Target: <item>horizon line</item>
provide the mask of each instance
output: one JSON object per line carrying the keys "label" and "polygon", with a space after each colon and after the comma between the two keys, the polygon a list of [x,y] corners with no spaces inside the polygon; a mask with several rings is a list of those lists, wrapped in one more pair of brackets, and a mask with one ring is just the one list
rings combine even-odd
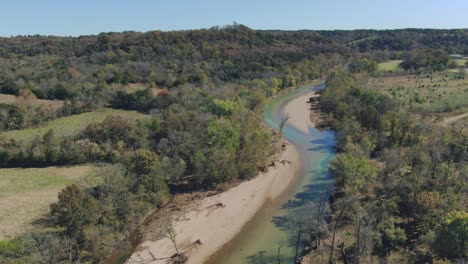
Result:
{"label": "horizon line", "polygon": [[182,29],[172,29],[166,30],[160,29],[140,30],[136,30],[128,29],[130,30],[112,31],[102,31],[97,33],[73,34],[55,34],[57,33],[46,34],[38,33],[30,34],[4,35],[0,34],[0,38],[30,37],[54,37],[75,38],[95,36],[102,34],[110,34],[139,33],[143,34],[153,32],[182,32],[202,30],[210,30],[216,28],[222,29],[231,26],[237,25],[241,25],[255,31],[277,31],[292,32],[309,31],[313,32],[324,31],[383,31],[406,30],[413,30],[411,29],[420,30],[468,30],[468,28],[446,28],[424,27],[413,27],[391,28],[383,28],[379,29],[373,28],[365,28],[343,29],[305,29],[307,28],[299,29],[257,29],[249,27],[243,24],[230,24],[228,25],[216,25],[209,27],[192,28]]}

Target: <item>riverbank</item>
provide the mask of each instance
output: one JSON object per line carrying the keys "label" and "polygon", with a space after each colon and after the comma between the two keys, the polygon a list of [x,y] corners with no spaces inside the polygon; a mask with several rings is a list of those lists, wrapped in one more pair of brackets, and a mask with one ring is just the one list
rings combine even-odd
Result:
{"label": "riverbank", "polygon": [[[240,231],[244,225],[254,217],[257,212],[267,201],[277,199],[294,181],[294,177],[298,174],[301,167],[299,153],[292,144],[287,144],[278,161],[266,172],[249,181],[244,182],[225,192],[202,200],[191,206],[191,210],[182,213],[172,218],[172,226],[178,251],[184,253],[188,258],[187,263],[201,263],[217,251]],[[155,241],[146,241],[141,244],[126,263],[168,263],[177,252],[173,242],[170,238],[166,237]]]}
{"label": "riverbank", "polygon": [[284,112],[287,116],[289,124],[305,134],[309,134],[309,128],[313,128],[314,124],[310,116],[310,106],[309,99],[316,96],[316,92],[312,91],[304,94],[292,100],[287,104],[286,104],[284,108]]}
{"label": "riverbank", "polygon": [[[246,225],[252,221],[265,205],[277,200],[295,184],[303,169],[302,158],[295,144],[287,143],[285,149],[276,159],[274,166],[270,166],[267,172],[261,173],[255,178],[214,196],[194,201],[174,215],[168,220],[158,223],[159,227],[172,227],[171,234],[176,236],[170,237],[167,232],[158,236],[148,236],[143,239],[144,242],[139,245],[126,263],[168,263],[177,256],[177,249],[181,255],[188,257],[187,263],[202,263],[208,260],[210,256],[218,252],[241,232]],[[300,131],[304,136],[309,134],[309,128],[314,126],[309,117],[310,108],[309,99],[315,95],[311,91],[289,101],[285,104],[283,113],[288,113],[289,119],[286,126],[293,127]]]}

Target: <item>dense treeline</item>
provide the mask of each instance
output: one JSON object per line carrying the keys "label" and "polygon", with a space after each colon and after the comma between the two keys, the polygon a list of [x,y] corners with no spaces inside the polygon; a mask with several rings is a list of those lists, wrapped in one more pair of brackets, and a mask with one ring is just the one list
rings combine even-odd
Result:
{"label": "dense treeline", "polygon": [[30,88],[38,98],[61,99],[76,97],[97,102],[108,100],[109,93],[115,92],[115,87],[108,87],[114,84],[143,83],[154,86],[171,88],[189,83],[202,86],[213,87],[226,82],[240,82],[258,79],[270,84],[274,82],[279,88],[292,86],[299,82],[319,77],[327,68],[340,60],[335,54],[342,54],[346,52],[332,42],[316,33],[272,33],[252,30],[242,25],[217,29],[189,31],[135,33],[137,32],[115,33],[103,33],[97,36],[89,36],[74,38],[34,37],[23,37],[0,39],[0,90],[4,93],[15,93],[21,88]]}
{"label": "dense treeline", "polygon": [[450,66],[449,63],[452,62],[452,67],[456,67],[456,62],[452,61],[448,53],[442,50],[416,50],[418,51],[408,53],[405,57],[404,61],[401,65],[404,69],[409,70],[411,69],[416,70],[420,69],[428,71],[439,71],[447,69]]}
{"label": "dense treeline", "polygon": [[[242,25],[235,25],[226,27],[201,30],[166,32],[146,32],[102,33],[97,36],[63,37],[49,37],[43,36],[0,38],[0,93],[17,94],[22,90],[30,90],[37,98],[67,100],[83,106],[88,110],[104,106],[139,109],[140,101],[144,99],[143,111],[148,111],[156,103],[145,94],[126,95],[128,85],[138,83],[150,88],[174,88],[189,84],[211,89],[229,83],[262,86],[271,94],[280,89],[323,76],[329,68],[345,62],[350,58],[363,56],[379,61],[390,59],[405,59],[405,68],[416,70],[429,64],[436,69],[447,67],[446,53],[464,53],[468,40],[468,33],[464,30],[420,30],[416,29],[385,31],[359,30],[355,31],[254,31]],[[432,52],[415,51],[422,48],[436,50]],[[399,42],[410,43],[395,47]],[[355,49],[356,45],[367,47]]]}
{"label": "dense treeline", "polygon": [[108,102],[110,93],[115,92],[115,85],[124,85],[130,83],[143,83],[160,87],[174,87],[189,83],[212,87],[224,82],[234,82],[251,81],[257,79],[281,87],[288,87],[304,80],[317,78],[331,66],[342,61],[341,57],[350,57],[357,51],[370,54],[377,59],[404,58],[405,52],[418,49],[442,49],[447,53],[467,53],[468,34],[466,30],[422,30],[415,29],[379,31],[366,30],[346,31],[255,31],[241,25],[205,30],[166,32],[146,32],[103,33],[97,36],[82,36],[74,38],[50,37],[41,36],[5,38],[0,39],[0,90],[4,93],[16,93],[23,88],[31,89],[38,98],[63,99],[77,97],[82,101],[92,101],[97,103]]}
{"label": "dense treeline", "polygon": [[399,29],[397,30],[358,30],[346,31],[342,30],[328,31],[316,31],[321,35],[337,43],[344,44],[351,48],[361,52],[380,51],[406,51],[418,49],[443,49],[449,53],[468,54],[468,30],[464,29]]}
{"label": "dense treeline", "polygon": [[359,85],[364,77],[344,71],[337,71],[330,76],[327,82],[328,87],[321,96],[321,102],[324,110],[332,116],[337,134],[339,152],[335,160],[331,162],[331,173],[336,177],[336,189],[333,195],[332,212],[328,231],[318,234],[323,236],[327,234],[332,242],[329,248],[318,247],[317,255],[321,250],[327,252],[325,259],[338,260],[345,263],[378,262],[391,263],[433,263],[433,261],[446,259],[455,260],[466,259],[468,250],[466,240],[468,236],[468,216],[465,205],[468,138],[461,131],[422,120],[417,120],[409,113],[398,107],[389,97],[374,90],[363,88]]}

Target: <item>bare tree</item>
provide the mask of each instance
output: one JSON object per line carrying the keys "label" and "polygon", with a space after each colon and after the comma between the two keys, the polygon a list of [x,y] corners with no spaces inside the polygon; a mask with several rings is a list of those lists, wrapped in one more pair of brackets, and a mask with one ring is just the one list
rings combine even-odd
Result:
{"label": "bare tree", "polygon": [[299,249],[301,245],[301,239],[304,228],[304,222],[302,221],[296,221],[296,235],[295,248],[295,252],[294,263],[297,263],[298,261],[299,253]]}
{"label": "bare tree", "polygon": [[[184,252],[180,252],[177,245],[176,237],[177,235],[173,227],[171,226],[168,228],[166,228],[165,233],[165,237],[169,238],[173,244],[175,251],[176,249],[176,254],[174,254],[170,257],[171,259],[171,263],[185,263],[187,259],[187,257]],[[200,243],[200,241],[195,242],[198,243]]]}
{"label": "bare tree", "polygon": [[282,118],[280,122],[279,129],[280,134],[282,134],[282,132],[286,123],[290,118],[289,113],[286,113]]}
{"label": "bare tree", "polygon": [[281,264],[281,261],[280,252],[283,245],[283,242],[281,241],[277,244],[279,244],[277,251],[277,263],[280,264]]}
{"label": "bare tree", "polygon": [[347,201],[344,202],[344,203],[339,210],[337,216],[336,216],[332,231],[332,240],[330,248],[329,261],[330,264],[333,263],[333,254],[335,246],[336,232],[343,217],[345,212],[348,208],[348,207],[352,205],[356,200],[355,198],[352,198]]}
{"label": "bare tree", "polygon": [[307,228],[308,220],[307,218],[308,216],[305,211],[303,211],[293,217],[285,219],[285,226],[288,232],[288,244],[293,248],[295,253],[294,256],[294,263],[298,263],[300,255],[300,251],[302,247],[310,242],[307,237],[303,236],[305,231],[307,235]]}
{"label": "bare tree", "polygon": [[178,250],[176,239],[177,233],[176,235],[174,228],[172,226],[168,228],[167,227],[165,236],[170,239],[174,246],[177,255],[180,255],[179,248]]}
{"label": "bare tree", "polygon": [[455,133],[458,137],[462,135],[462,133],[466,126],[465,124],[459,122],[455,122],[457,123],[454,123],[450,126]]}
{"label": "bare tree", "polygon": [[310,222],[311,226],[310,227],[310,240],[315,242],[315,247],[318,248],[321,243],[321,239],[325,232],[326,221],[325,220],[325,215],[329,209],[327,201],[327,194],[324,189],[321,192],[320,198],[318,202],[312,210],[312,218]]}
{"label": "bare tree", "polygon": [[[35,251],[37,252],[42,263],[46,264],[53,263],[57,263],[64,260],[63,257],[66,252],[68,256],[68,252],[63,251],[62,244],[59,238],[50,234],[27,233],[27,235],[31,242],[31,248],[28,248],[28,251]],[[67,239],[67,244],[69,244],[69,239]],[[71,262],[71,255],[69,260]]]}
{"label": "bare tree", "polygon": [[71,239],[69,238],[65,239],[67,240],[67,246],[69,259],[69,263],[72,263],[73,258],[72,255],[73,248],[72,247]]}
{"label": "bare tree", "polygon": [[372,230],[375,224],[375,216],[372,208],[367,208],[369,209],[365,209],[363,213],[357,215],[356,223],[356,245],[355,252],[356,250],[355,256],[360,257],[366,255],[372,250],[372,243],[371,239],[369,239],[372,235]]}

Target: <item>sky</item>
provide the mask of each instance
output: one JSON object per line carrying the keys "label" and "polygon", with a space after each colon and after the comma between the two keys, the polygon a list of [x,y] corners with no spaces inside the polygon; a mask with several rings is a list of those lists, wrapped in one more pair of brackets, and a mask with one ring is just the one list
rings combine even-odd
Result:
{"label": "sky", "polygon": [[47,35],[74,36],[96,34],[103,32],[140,31],[161,30],[165,31],[206,28],[228,25],[236,22],[254,29],[280,29],[287,30],[310,29],[314,30],[353,29],[437,28],[468,28],[468,0],[299,0],[167,0],[0,0],[0,36],[32,35],[36,34]]}

